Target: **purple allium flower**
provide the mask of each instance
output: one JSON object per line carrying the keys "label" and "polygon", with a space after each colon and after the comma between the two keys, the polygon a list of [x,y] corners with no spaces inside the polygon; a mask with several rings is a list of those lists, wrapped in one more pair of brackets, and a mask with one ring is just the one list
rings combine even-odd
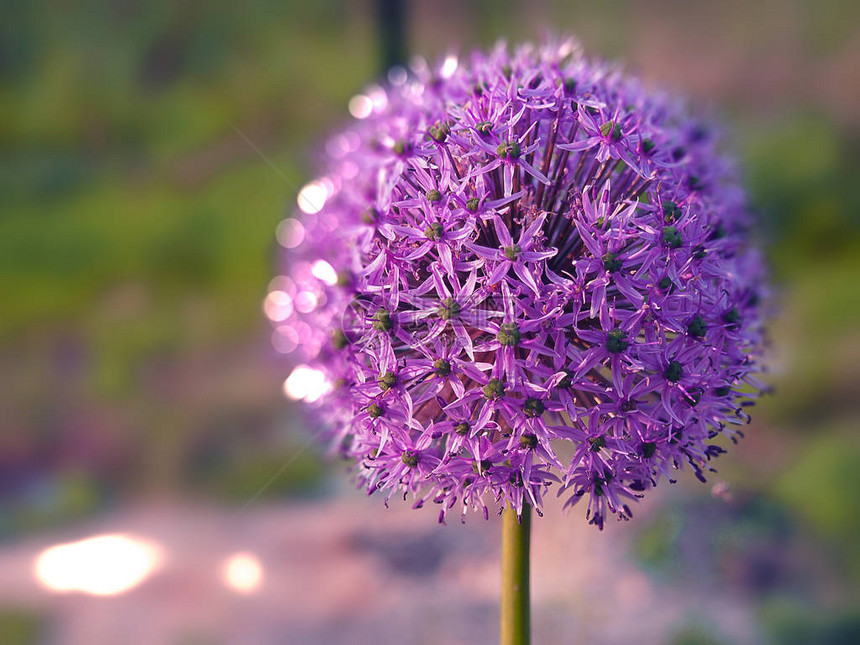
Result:
{"label": "purple allium flower", "polygon": [[456,505],[461,509],[532,505],[540,512],[543,495],[552,487],[572,505],[587,497],[587,517],[600,528],[610,513],[629,519],[629,502],[688,464],[700,480],[721,451],[721,435],[735,442],[748,418],[744,409],[762,388],[753,375],[761,370],[763,269],[758,253],[747,246],[748,211],[733,161],[720,153],[713,129],[688,116],[672,99],[648,91],[612,67],[584,59],[576,45],[567,41],[509,51],[503,46],[460,62],[450,56],[440,68],[416,68],[412,80],[356,98],[359,120],[329,142],[326,174],[299,195],[304,216],[283,223],[281,240],[291,251],[267,301],[277,346],[298,365],[286,383],[288,394],[315,402],[334,450],[354,462],[357,478],[370,493],[382,490],[440,504],[440,521]]}

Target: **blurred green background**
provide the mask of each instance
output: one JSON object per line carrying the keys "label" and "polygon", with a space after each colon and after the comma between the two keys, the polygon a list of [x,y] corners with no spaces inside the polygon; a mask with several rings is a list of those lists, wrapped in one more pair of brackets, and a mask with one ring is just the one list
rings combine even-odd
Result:
{"label": "blurred green background", "polygon": [[[10,540],[144,498],[246,502],[303,443],[295,412],[279,395],[284,368],[271,349],[261,303],[274,269],[276,224],[293,208],[297,188],[314,176],[314,148],[345,119],[347,100],[380,75],[381,51],[375,3],[340,0],[225,2],[6,0],[0,27],[0,360],[0,536]],[[860,4],[846,0],[745,3],[444,1],[411,3],[407,12],[408,49],[432,59],[453,50],[539,37],[545,27],[580,37],[589,53],[618,59],[654,84],[684,93],[721,116],[745,167],[775,277],[777,312],[773,321],[773,394],[756,407],[748,439],[719,464],[736,500],[704,539],[700,523],[714,521],[707,492],[697,491],[640,527],[633,549],[643,564],[671,577],[677,545],[704,540],[728,558],[748,557],[752,545],[797,543],[813,555],[810,574],[836,592],[817,596],[766,582],[757,598],[765,627],[778,643],[860,642],[857,607],[851,600],[860,580],[860,323]],[[307,451],[264,494],[273,499],[325,490],[327,469]],[[677,643],[709,642],[706,630],[693,623],[678,633]],[[26,617],[2,617],[27,631]]]}

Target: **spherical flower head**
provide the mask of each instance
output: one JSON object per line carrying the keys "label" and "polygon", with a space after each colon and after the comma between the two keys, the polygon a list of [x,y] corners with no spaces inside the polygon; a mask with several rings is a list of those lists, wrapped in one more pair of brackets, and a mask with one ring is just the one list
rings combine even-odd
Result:
{"label": "spherical flower head", "polygon": [[359,119],[328,142],[325,176],[302,191],[299,202],[304,214],[286,224],[302,236],[286,240],[285,275],[275,280],[270,295],[276,345],[299,365],[287,381],[287,393],[313,402],[334,451],[353,462],[358,481],[371,493],[412,495],[418,507],[430,500],[440,505],[440,522],[455,507],[462,512],[531,504],[540,512],[546,491],[555,489],[571,506],[586,498],[586,517],[600,528],[609,515],[630,518],[629,502],[687,465],[703,481],[723,434],[735,442],[748,418],[745,410],[757,392],[763,341],[761,305],[765,291],[763,264],[748,239],[749,214],[733,161],[720,152],[713,127],[693,119],[672,99],[650,92],[614,68],[584,58],[575,43],[565,41],[508,50],[504,45],[461,61],[450,56],[440,67],[417,66],[408,81],[360,97]]}

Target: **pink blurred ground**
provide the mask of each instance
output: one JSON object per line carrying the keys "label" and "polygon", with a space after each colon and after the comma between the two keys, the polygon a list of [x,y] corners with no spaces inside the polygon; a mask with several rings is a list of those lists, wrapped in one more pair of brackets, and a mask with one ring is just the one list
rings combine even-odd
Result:
{"label": "pink blurred ground", "polygon": [[[461,525],[455,517],[446,528],[435,524],[435,508],[415,512],[399,502],[386,511],[379,501],[349,493],[317,503],[256,504],[236,518],[233,509],[178,505],[129,508],[81,526],[0,549],[0,605],[25,609],[49,616],[49,643],[59,645],[176,645],[365,644],[432,645],[494,643],[497,639],[499,525],[497,518]],[[534,643],[665,644],[690,619],[706,615],[724,640],[740,644],[757,642],[755,622],[746,599],[728,590],[710,589],[699,580],[686,585],[662,581],[640,570],[628,553],[631,525],[612,525],[602,534],[583,523],[578,507],[570,518],[551,506],[546,518],[535,518],[533,541]],[[160,542],[166,552],[165,565],[142,585],[123,595],[107,598],[45,592],[34,580],[31,566],[40,550],[52,544],[116,531]],[[242,597],[222,584],[219,568],[226,557],[238,551],[252,552],[263,562],[264,582],[258,593]],[[647,515],[648,503],[637,515]]]}

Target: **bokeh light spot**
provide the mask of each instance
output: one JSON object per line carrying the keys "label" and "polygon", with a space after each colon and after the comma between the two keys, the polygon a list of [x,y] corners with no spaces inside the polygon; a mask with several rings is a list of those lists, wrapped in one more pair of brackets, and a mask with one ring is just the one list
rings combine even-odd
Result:
{"label": "bokeh light spot", "polygon": [[295,301],[295,308],[301,313],[306,314],[311,312],[318,306],[318,298],[316,294],[310,291],[302,291],[297,294]]}
{"label": "bokeh light spot", "polygon": [[236,553],[228,558],[225,562],[222,571],[222,577],[225,584],[237,593],[248,594],[255,592],[260,588],[263,578],[263,568],[258,558],[251,553]]}
{"label": "bokeh light spot", "polygon": [[356,95],[350,99],[348,106],[349,111],[352,116],[358,119],[365,119],[371,115],[373,107],[373,103],[369,96],[363,95]]}
{"label": "bokeh light spot", "polygon": [[297,198],[298,205],[301,211],[308,214],[314,214],[322,210],[330,194],[330,192],[326,184],[321,181],[314,181],[304,186],[299,192]]}
{"label": "bokeh light spot", "polygon": [[96,596],[109,596],[124,593],[139,585],[159,566],[163,558],[161,548],[152,542],[128,536],[114,534],[96,536],[76,542],[56,545],[41,552],[35,561],[34,572],[37,580],[49,590],[59,592],[77,591]]}
{"label": "bokeh light spot", "polygon": [[273,322],[280,322],[287,319],[293,313],[293,302],[291,297],[285,291],[276,290],[269,293],[265,299],[263,307],[265,315]]}
{"label": "bokeh light spot", "polygon": [[300,245],[304,239],[305,235],[305,229],[301,222],[294,218],[288,218],[281,221],[276,230],[276,237],[281,246],[287,249],[291,249]]}
{"label": "bokeh light spot", "polygon": [[311,269],[312,275],[324,283],[330,286],[334,286],[337,282],[337,273],[330,263],[321,259],[314,262]]}
{"label": "bokeh light spot", "polygon": [[451,77],[456,72],[458,65],[458,58],[453,55],[448,55],[445,59],[441,68],[440,72],[441,78],[447,79]]}
{"label": "bokeh light spot", "polygon": [[323,372],[306,365],[298,365],[291,373],[284,383],[284,392],[290,399],[312,402],[316,401],[328,391],[329,387]]}

